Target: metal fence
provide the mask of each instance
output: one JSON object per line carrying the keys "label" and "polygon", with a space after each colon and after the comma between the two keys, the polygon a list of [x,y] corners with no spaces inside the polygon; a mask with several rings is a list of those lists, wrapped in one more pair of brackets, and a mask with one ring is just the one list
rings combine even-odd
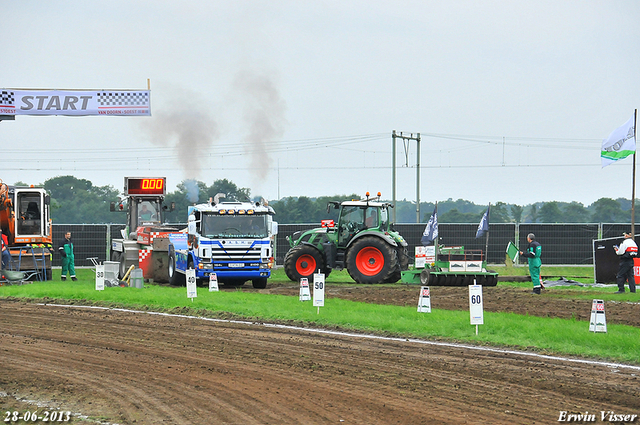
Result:
{"label": "metal fence", "polygon": [[88,266],[92,264],[87,258],[96,257],[101,261],[107,260],[107,250],[110,246],[110,237],[109,228],[116,225],[102,224],[85,224],[79,225],[65,224],[55,225],[52,226],[52,236],[54,253],[52,259],[52,266],[61,266],[61,257],[59,254],[58,249],[64,238],[66,232],[71,232],[72,241],[74,246],[75,265],[80,267],[83,266]]}
{"label": "metal fence", "polygon": [[[507,243],[511,241],[523,249],[527,246],[526,238],[528,233],[534,233],[543,248],[542,264],[559,265],[593,265],[593,240],[619,236],[630,228],[629,224],[600,223],[586,224],[530,224],[497,223],[489,225],[488,263],[499,264],[504,262]],[[101,261],[110,259],[111,238],[121,238],[122,224],[81,224],[75,225],[53,224],[53,266],[61,266],[61,259],[57,252],[66,232],[71,231],[74,245],[76,266],[88,266],[93,265],[88,258],[94,257]],[[477,224],[439,223],[439,243],[448,246],[463,246],[467,249],[480,249],[485,251],[486,237],[476,238]],[[279,224],[279,233],[276,239],[276,265],[282,265],[289,246],[286,237],[300,230],[305,230],[319,226],[315,224]],[[412,258],[416,246],[420,246],[420,240],[426,224],[400,224],[393,225],[406,240],[409,246],[409,253]]]}
{"label": "metal fence", "polygon": [[[630,224],[619,224],[599,223],[585,224],[567,223],[561,224],[498,223],[489,225],[488,253],[487,258],[489,264],[504,264],[506,247],[510,240],[523,250],[528,246],[527,235],[532,232],[543,247],[542,264],[557,265],[593,265],[593,240],[605,237],[619,236],[625,231],[629,231]],[[448,246],[463,246],[468,249],[485,251],[487,240],[485,236],[475,239],[478,224],[439,223],[439,243]],[[289,246],[285,238],[296,231],[318,227],[318,224],[298,224],[292,225],[280,224],[276,250],[276,263],[281,265]],[[420,240],[425,228],[425,223],[415,224],[406,224],[400,223],[393,226],[407,240],[410,256],[413,256],[415,247],[421,245]],[[527,262],[520,259],[521,265]]]}

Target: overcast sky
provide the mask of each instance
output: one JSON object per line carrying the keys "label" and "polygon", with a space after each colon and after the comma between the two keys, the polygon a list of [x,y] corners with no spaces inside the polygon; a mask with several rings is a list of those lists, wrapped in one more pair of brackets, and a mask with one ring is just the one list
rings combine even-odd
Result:
{"label": "overcast sky", "polygon": [[[124,176],[166,176],[170,190],[189,177],[208,183],[225,178],[266,198],[378,192],[392,199],[392,131],[421,134],[420,200],[430,202],[461,198],[480,204],[501,202],[523,204],[544,201],[577,201],[587,205],[602,197],[631,197],[632,158],[601,169],[600,150],[602,139],[629,119],[640,105],[640,1],[553,0],[549,1],[204,1],[0,1],[3,38],[0,87],[30,89],[146,89],[150,79],[152,117],[112,117],[18,116],[15,121],[0,121],[1,179],[10,184],[20,181],[35,185],[55,176],[70,175],[122,189]],[[416,200],[416,141],[397,142],[397,199]]]}

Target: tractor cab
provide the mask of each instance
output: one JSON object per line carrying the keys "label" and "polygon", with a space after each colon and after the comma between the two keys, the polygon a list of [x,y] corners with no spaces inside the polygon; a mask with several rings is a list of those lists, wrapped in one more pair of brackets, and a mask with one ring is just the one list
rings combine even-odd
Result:
{"label": "tractor cab", "polygon": [[388,205],[380,202],[379,201],[380,193],[377,198],[370,199],[368,191],[366,200],[338,202],[330,202],[328,206],[329,211],[332,205],[336,209],[340,209],[337,226],[328,227],[328,233],[334,233],[336,237],[338,247],[344,247],[348,246],[355,236],[364,231],[372,229],[379,231],[384,231],[388,229],[389,222]]}
{"label": "tractor cab", "polygon": [[140,227],[152,225],[159,225],[162,221],[162,199],[155,197],[157,198],[136,198],[131,207],[131,216],[137,223],[131,223],[132,225],[137,224],[136,227]]}
{"label": "tractor cab", "polygon": [[133,233],[142,228],[149,229],[162,226],[163,220],[163,211],[173,211],[174,205],[168,206],[162,204],[166,193],[166,178],[141,178],[125,177],[125,199],[118,202],[111,202],[110,207],[111,211],[127,211],[127,228],[124,232],[123,236],[126,240],[130,232]]}

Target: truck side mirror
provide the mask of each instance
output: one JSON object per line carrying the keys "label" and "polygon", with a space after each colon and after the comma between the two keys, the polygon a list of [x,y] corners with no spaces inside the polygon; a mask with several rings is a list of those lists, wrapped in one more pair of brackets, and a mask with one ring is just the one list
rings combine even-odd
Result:
{"label": "truck side mirror", "polygon": [[195,215],[191,214],[188,218],[188,234],[191,235],[196,235],[196,219]]}
{"label": "truck side mirror", "polygon": [[273,235],[277,235],[278,233],[278,223],[276,222],[272,222],[271,225],[272,229],[271,230],[271,234]]}
{"label": "truck side mirror", "polygon": [[116,202],[112,201],[110,203],[110,210],[111,212],[115,212],[116,210],[115,203]]}

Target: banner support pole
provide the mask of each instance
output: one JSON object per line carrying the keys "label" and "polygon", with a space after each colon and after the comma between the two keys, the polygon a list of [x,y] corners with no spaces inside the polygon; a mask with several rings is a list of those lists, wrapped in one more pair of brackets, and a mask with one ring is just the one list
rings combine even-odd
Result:
{"label": "banner support pole", "polygon": [[631,208],[631,229],[632,237],[635,238],[635,200],[636,178],[636,162],[637,140],[637,109],[635,109],[634,114],[634,139],[636,143],[636,150],[633,155],[632,178],[632,185]]}

